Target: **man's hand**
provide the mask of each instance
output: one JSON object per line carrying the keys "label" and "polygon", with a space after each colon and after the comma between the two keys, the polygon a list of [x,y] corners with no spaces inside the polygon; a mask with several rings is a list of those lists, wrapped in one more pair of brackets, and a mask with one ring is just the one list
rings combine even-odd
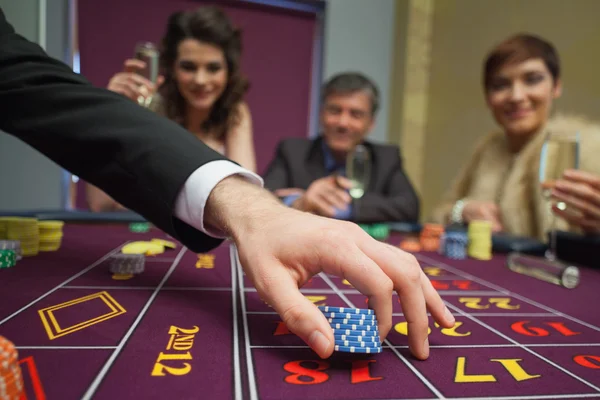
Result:
{"label": "man's hand", "polygon": [[306,211],[323,216],[330,217],[334,217],[337,209],[342,210],[346,209],[351,202],[351,197],[345,190],[350,185],[348,180],[340,177],[331,176],[315,180],[308,188],[292,205],[292,207],[302,211]]}
{"label": "man's hand", "polygon": [[[551,193],[553,199],[558,202],[564,202],[567,206],[567,210],[561,210],[555,204],[553,208],[554,213],[568,222],[581,227],[584,232],[591,233],[600,233],[600,176],[592,174],[588,172],[577,170],[566,170],[561,180],[554,182]],[[548,184],[543,187],[548,188]]]}
{"label": "man's hand", "polygon": [[503,230],[503,226],[501,220],[500,209],[495,203],[489,202],[470,200],[465,205],[463,209],[463,220],[467,223],[471,221],[478,220],[490,221],[492,224],[492,232],[499,232]]}
{"label": "man's hand", "polygon": [[272,306],[290,330],[299,336],[322,358],[330,357],[334,348],[333,332],[322,312],[298,290],[313,276],[322,271],[346,279],[369,299],[369,307],[375,310],[382,341],[392,328],[393,290],[397,291],[408,323],[408,335],[410,351],[419,359],[426,359],[429,354],[427,309],[439,324],[445,327],[452,327],[455,321],[413,256],[394,247],[374,240],[355,224],[316,216],[285,207],[271,194],[236,177],[230,177],[218,184],[209,197],[205,214],[206,223],[229,234],[237,244],[240,260],[245,272],[252,281],[262,299]]}

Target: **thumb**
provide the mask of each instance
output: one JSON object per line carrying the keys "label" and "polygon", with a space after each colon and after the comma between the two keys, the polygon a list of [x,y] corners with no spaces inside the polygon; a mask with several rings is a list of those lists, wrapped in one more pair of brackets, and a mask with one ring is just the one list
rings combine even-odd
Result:
{"label": "thumb", "polygon": [[322,312],[300,292],[297,286],[289,275],[283,273],[281,279],[269,279],[270,283],[268,287],[260,294],[275,310],[279,314],[289,330],[297,335],[306,343],[322,358],[328,358],[332,354],[334,347],[334,341],[333,332],[327,320]]}

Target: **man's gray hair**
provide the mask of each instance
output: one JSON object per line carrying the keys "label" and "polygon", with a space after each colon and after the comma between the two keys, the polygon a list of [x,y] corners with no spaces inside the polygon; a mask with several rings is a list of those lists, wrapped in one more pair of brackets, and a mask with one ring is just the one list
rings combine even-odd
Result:
{"label": "man's gray hair", "polygon": [[342,94],[351,93],[359,91],[365,91],[371,96],[371,107],[372,115],[375,115],[379,108],[379,91],[374,82],[361,73],[355,72],[347,72],[332,76],[323,86],[321,94],[321,104],[324,104],[327,97],[333,94]]}

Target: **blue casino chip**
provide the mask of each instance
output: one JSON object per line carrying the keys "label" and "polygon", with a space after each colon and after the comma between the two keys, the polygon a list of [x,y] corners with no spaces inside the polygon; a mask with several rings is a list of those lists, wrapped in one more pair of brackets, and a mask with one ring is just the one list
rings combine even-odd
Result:
{"label": "blue casino chip", "polygon": [[328,318],[328,322],[331,324],[345,324],[356,325],[371,326],[375,326],[377,325],[377,321],[373,319],[372,320],[356,319]]}
{"label": "blue casino chip", "polygon": [[367,320],[374,320],[376,315],[356,314],[350,313],[328,312],[323,312],[324,316],[328,318],[343,319]]}
{"label": "blue casino chip", "polygon": [[343,329],[339,329],[333,328],[334,337],[336,335],[343,335],[364,336],[374,336],[379,337],[379,333],[378,331],[370,330],[365,330]]}
{"label": "blue casino chip", "polygon": [[334,350],[339,352],[358,353],[381,353],[383,348],[379,347],[373,348],[367,347],[363,347],[343,346],[335,345]]}
{"label": "blue casino chip", "polygon": [[360,314],[369,315],[374,315],[374,311],[370,309],[365,309],[351,308],[343,307],[323,306],[318,306],[318,307],[322,312],[327,313],[331,312],[336,313]]}
{"label": "blue casino chip", "polygon": [[378,332],[378,328],[377,325],[370,326],[370,325],[345,324],[336,323],[331,323],[330,325],[333,329],[340,330],[362,331],[371,331]]}
{"label": "blue casino chip", "polygon": [[381,346],[379,342],[365,342],[345,340],[336,340],[334,344],[338,346],[357,347],[365,347],[374,348],[379,347]]}
{"label": "blue casino chip", "polygon": [[334,337],[335,341],[344,341],[365,342],[379,342],[379,336],[364,336],[348,334],[334,334]]}

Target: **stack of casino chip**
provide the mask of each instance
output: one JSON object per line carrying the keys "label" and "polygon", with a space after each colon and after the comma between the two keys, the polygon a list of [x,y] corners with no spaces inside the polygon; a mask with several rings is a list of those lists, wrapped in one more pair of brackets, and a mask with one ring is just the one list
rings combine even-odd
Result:
{"label": "stack of casino chip", "polygon": [[423,251],[437,252],[440,247],[440,239],[444,231],[443,225],[435,224],[425,224],[421,232],[420,237],[421,246]]}
{"label": "stack of casino chip", "polygon": [[36,218],[14,217],[1,217],[0,222],[5,226],[5,238],[9,240],[20,242],[21,252],[22,256],[24,257],[37,255],[39,251],[39,233],[38,222]]}
{"label": "stack of casino chip", "polygon": [[144,254],[129,254],[117,253],[110,256],[109,261],[109,268],[111,273],[119,275],[138,274],[143,273],[145,266],[145,258]]}
{"label": "stack of casino chip", "polygon": [[0,250],[0,269],[9,268],[10,268],[16,265],[17,261],[17,254],[15,250],[3,249],[5,250]]}
{"label": "stack of casino chip", "polygon": [[469,237],[468,255],[473,258],[480,260],[490,260],[492,257],[492,225],[490,221],[475,220],[470,222],[468,228],[468,239]]}
{"label": "stack of casino chip", "polygon": [[468,237],[466,232],[456,231],[450,231],[445,233],[444,238],[444,250],[443,252],[446,257],[457,260],[467,259],[467,253]]}
{"label": "stack of casino chip", "polygon": [[16,259],[19,260],[22,258],[22,254],[21,245],[19,241],[13,240],[0,240],[0,250],[12,250],[14,251],[16,255]]}
{"label": "stack of casino chip", "polygon": [[382,351],[379,334],[377,320],[374,314],[373,310],[352,308],[324,306],[319,306],[319,308],[324,314],[333,330],[335,339],[334,350],[339,352],[358,353],[381,353]]}
{"label": "stack of casino chip", "polygon": [[18,353],[13,343],[9,341],[0,335],[0,400],[17,400],[21,399],[24,393],[24,383],[20,367],[18,361]]}
{"label": "stack of casino chip", "polygon": [[40,242],[39,243],[39,251],[56,251],[60,248],[62,240],[63,234],[63,230],[64,222],[60,221],[52,221],[49,220],[45,221],[39,221],[38,224]]}

